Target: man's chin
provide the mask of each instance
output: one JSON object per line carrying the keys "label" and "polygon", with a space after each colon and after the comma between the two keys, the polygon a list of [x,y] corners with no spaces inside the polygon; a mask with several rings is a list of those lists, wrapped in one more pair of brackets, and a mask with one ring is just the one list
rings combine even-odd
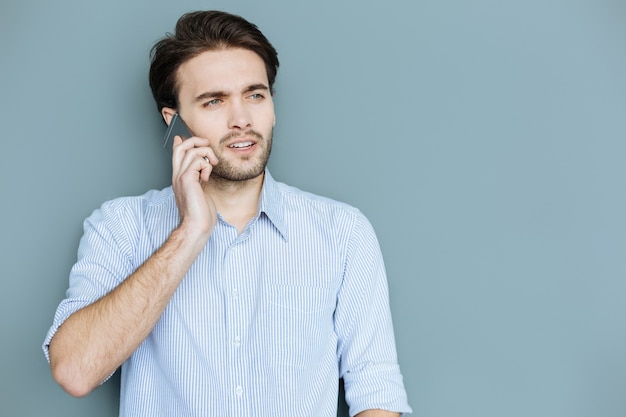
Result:
{"label": "man's chin", "polygon": [[225,181],[235,182],[239,182],[252,180],[264,174],[265,170],[265,165],[261,165],[253,168],[247,169],[238,168],[230,166],[221,166],[218,164],[212,169],[211,177],[217,177]]}

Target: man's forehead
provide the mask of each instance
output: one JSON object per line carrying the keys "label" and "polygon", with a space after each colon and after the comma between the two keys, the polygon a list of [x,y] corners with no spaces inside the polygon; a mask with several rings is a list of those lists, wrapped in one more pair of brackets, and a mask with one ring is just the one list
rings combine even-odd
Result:
{"label": "man's forehead", "polygon": [[214,51],[206,51],[182,64],[177,71],[177,81],[181,92],[184,90],[194,95],[201,94],[206,91],[219,91],[232,94],[249,90],[250,86],[269,85],[267,73],[263,60],[254,52],[243,49],[226,49]]}

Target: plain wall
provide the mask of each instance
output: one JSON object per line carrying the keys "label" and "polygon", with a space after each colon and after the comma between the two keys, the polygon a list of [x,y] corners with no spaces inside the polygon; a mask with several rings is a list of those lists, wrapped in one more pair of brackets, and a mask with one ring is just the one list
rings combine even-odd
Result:
{"label": "plain wall", "polygon": [[626,416],[626,195],[623,184],[626,177],[626,2],[619,0],[546,0],[510,1],[478,0],[328,1],[295,2],[286,0],[162,1],[3,0],[0,9],[0,117],[2,137],[0,171],[3,193],[1,208],[0,416],[117,416],[117,381],[110,382],[84,399],[73,399],[54,384],[40,346],[65,289],[85,218],[105,200],[169,185],[169,154],[160,147],[164,129],[147,85],[148,51],[184,11],[215,8],[238,13],[255,22],[277,47],[281,62],[276,89],[277,130],[270,168],[276,179],[356,205],[368,216],[377,231],[387,266],[400,364],[415,415],[433,417]]}

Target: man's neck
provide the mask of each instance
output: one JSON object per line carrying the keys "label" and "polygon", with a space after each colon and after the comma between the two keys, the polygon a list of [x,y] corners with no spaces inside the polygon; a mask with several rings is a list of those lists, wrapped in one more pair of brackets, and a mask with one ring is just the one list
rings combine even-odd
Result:
{"label": "man's neck", "polygon": [[216,206],[217,210],[225,221],[237,228],[238,232],[241,233],[248,222],[256,215],[264,179],[264,173],[257,177],[244,181],[231,181],[213,177],[208,182],[204,184],[203,188],[206,195],[213,199]]}

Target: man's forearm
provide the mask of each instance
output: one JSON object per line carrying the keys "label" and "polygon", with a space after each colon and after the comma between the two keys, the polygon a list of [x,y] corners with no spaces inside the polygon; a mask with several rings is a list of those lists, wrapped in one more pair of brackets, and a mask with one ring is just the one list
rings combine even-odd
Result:
{"label": "man's forearm", "polygon": [[176,229],[161,248],[120,285],[104,297],[70,316],[60,327],[50,343],[50,360],[53,377],[70,394],[76,396],[87,395],[120,366],[136,349],[151,332],[179,284],[204,245],[201,240],[189,239],[182,229]]}

